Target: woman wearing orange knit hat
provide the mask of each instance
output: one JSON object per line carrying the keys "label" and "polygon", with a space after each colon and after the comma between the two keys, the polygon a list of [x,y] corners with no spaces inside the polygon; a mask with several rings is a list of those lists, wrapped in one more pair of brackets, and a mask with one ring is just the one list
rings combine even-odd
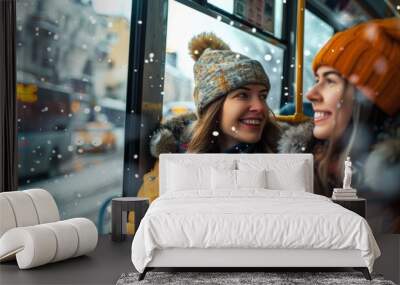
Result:
{"label": "woman wearing orange knit hat", "polygon": [[[346,157],[351,156],[353,167],[352,187],[357,189],[360,196],[368,198],[369,220],[375,230],[400,233],[400,178],[400,123],[400,19],[393,18],[366,22],[334,35],[318,53],[314,59],[313,68],[316,80],[314,85],[306,95],[311,102],[315,113],[313,122],[305,123],[289,129],[283,135],[279,143],[279,152],[313,152],[315,160],[315,193],[331,197],[333,188],[341,188],[343,179],[343,167]],[[379,200],[380,210],[384,209],[388,212],[382,221],[382,215],[373,217],[372,205]]]}

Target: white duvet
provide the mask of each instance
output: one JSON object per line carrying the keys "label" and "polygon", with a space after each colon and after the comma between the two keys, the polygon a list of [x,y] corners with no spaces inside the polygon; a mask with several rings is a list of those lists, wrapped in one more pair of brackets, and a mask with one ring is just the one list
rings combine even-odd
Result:
{"label": "white duvet", "polygon": [[319,195],[296,191],[283,191],[260,189],[249,189],[231,192],[219,192],[218,196],[196,191],[187,191],[166,193],[154,201],[140,224],[132,244],[132,261],[136,269],[141,273],[152,258],[155,249],[176,248],[266,248],[339,249],[359,249],[367,267],[371,273],[374,260],[380,256],[380,252],[369,226],[364,218],[334,203],[327,198]]}

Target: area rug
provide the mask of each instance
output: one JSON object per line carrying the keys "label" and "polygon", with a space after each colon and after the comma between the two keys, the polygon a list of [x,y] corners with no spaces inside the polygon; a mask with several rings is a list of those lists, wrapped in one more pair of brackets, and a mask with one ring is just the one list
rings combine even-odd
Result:
{"label": "area rug", "polygon": [[139,273],[130,273],[122,274],[116,284],[119,285],[137,285],[153,284],[162,285],[167,284],[172,285],[197,284],[230,285],[235,284],[239,285],[254,284],[280,285],[309,284],[340,285],[349,284],[356,285],[360,284],[395,285],[393,281],[384,280],[381,275],[372,275],[373,281],[366,280],[361,272],[148,272],[144,280],[138,281]]}

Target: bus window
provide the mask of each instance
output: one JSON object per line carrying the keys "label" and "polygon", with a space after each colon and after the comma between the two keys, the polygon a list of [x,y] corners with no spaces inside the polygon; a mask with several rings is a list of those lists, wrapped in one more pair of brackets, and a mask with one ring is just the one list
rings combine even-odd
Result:
{"label": "bus window", "polygon": [[268,32],[272,34],[276,37],[281,38],[282,36],[282,22],[283,6],[285,1],[279,0],[217,0],[208,0],[207,2],[229,13],[239,17],[245,20],[256,27],[264,31]]}
{"label": "bus window", "polygon": [[[344,1],[328,0],[322,0],[321,3],[330,10],[331,10],[338,22],[342,23],[343,27],[349,27],[359,23],[367,21],[373,18],[368,13],[362,6],[362,1],[348,0]],[[380,10],[386,6],[378,4],[376,8]],[[384,11],[378,11],[382,14],[384,14]],[[371,4],[376,4],[372,2]]]}
{"label": "bus window", "polygon": [[[61,218],[86,217],[98,224],[99,210],[113,197],[122,195],[125,118],[129,45],[130,38],[132,1],[113,1],[111,7],[108,1],[99,0],[85,1],[17,0],[16,44],[17,76],[18,158],[19,190],[36,187],[44,188],[52,194],[59,206]],[[101,222],[109,225],[110,217],[106,215],[105,219]]]}
{"label": "bus window", "polygon": [[69,93],[60,91],[50,90],[45,88],[30,84],[31,86],[35,86],[35,93],[31,95],[34,99],[33,100],[27,99],[30,94],[19,90],[22,89],[29,90],[29,84],[26,88],[24,84],[18,82],[17,102],[18,127],[18,131],[22,133],[27,133],[44,131],[62,131],[68,128],[71,120],[69,116],[71,109],[71,98]]}
{"label": "bus window", "polygon": [[21,181],[24,178],[28,178],[34,174],[47,174],[51,176],[58,174],[63,166],[70,161],[73,155],[69,148],[71,145],[71,118],[69,117],[71,104],[70,95],[66,92],[39,87],[33,84],[29,84],[17,83],[17,117],[19,170],[18,175]]}
{"label": "bus window", "polygon": [[[187,102],[193,102],[193,91],[194,87],[193,70],[194,61],[190,56],[188,50],[188,44],[192,37],[203,32],[213,32],[228,44],[233,50],[253,58],[261,62],[271,81],[271,89],[268,99],[268,104],[272,110],[277,111],[280,105],[281,83],[283,59],[283,49],[266,42],[237,28],[222,22],[217,19],[204,14],[175,1],[169,1],[169,9],[167,33],[166,58],[163,104],[163,115],[168,116],[174,113],[183,113],[185,108],[187,112],[194,111],[194,105]],[[182,26],[183,22],[189,24]]]}
{"label": "bus window", "polygon": [[[304,49],[303,90],[304,95],[313,86],[314,82],[314,75],[312,69],[312,62],[316,54],[319,50],[331,37],[334,33],[333,27],[328,24],[324,21],[309,11],[305,9],[304,28]],[[309,100],[303,95],[303,99],[306,103]]]}

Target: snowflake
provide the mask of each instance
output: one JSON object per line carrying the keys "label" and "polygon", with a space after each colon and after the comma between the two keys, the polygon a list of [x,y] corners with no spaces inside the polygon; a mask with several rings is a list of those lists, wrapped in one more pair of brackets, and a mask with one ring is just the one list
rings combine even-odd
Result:
{"label": "snowflake", "polygon": [[268,54],[267,53],[264,57],[265,60],[267,61],[271,61],[272,59],[272,55]]}

